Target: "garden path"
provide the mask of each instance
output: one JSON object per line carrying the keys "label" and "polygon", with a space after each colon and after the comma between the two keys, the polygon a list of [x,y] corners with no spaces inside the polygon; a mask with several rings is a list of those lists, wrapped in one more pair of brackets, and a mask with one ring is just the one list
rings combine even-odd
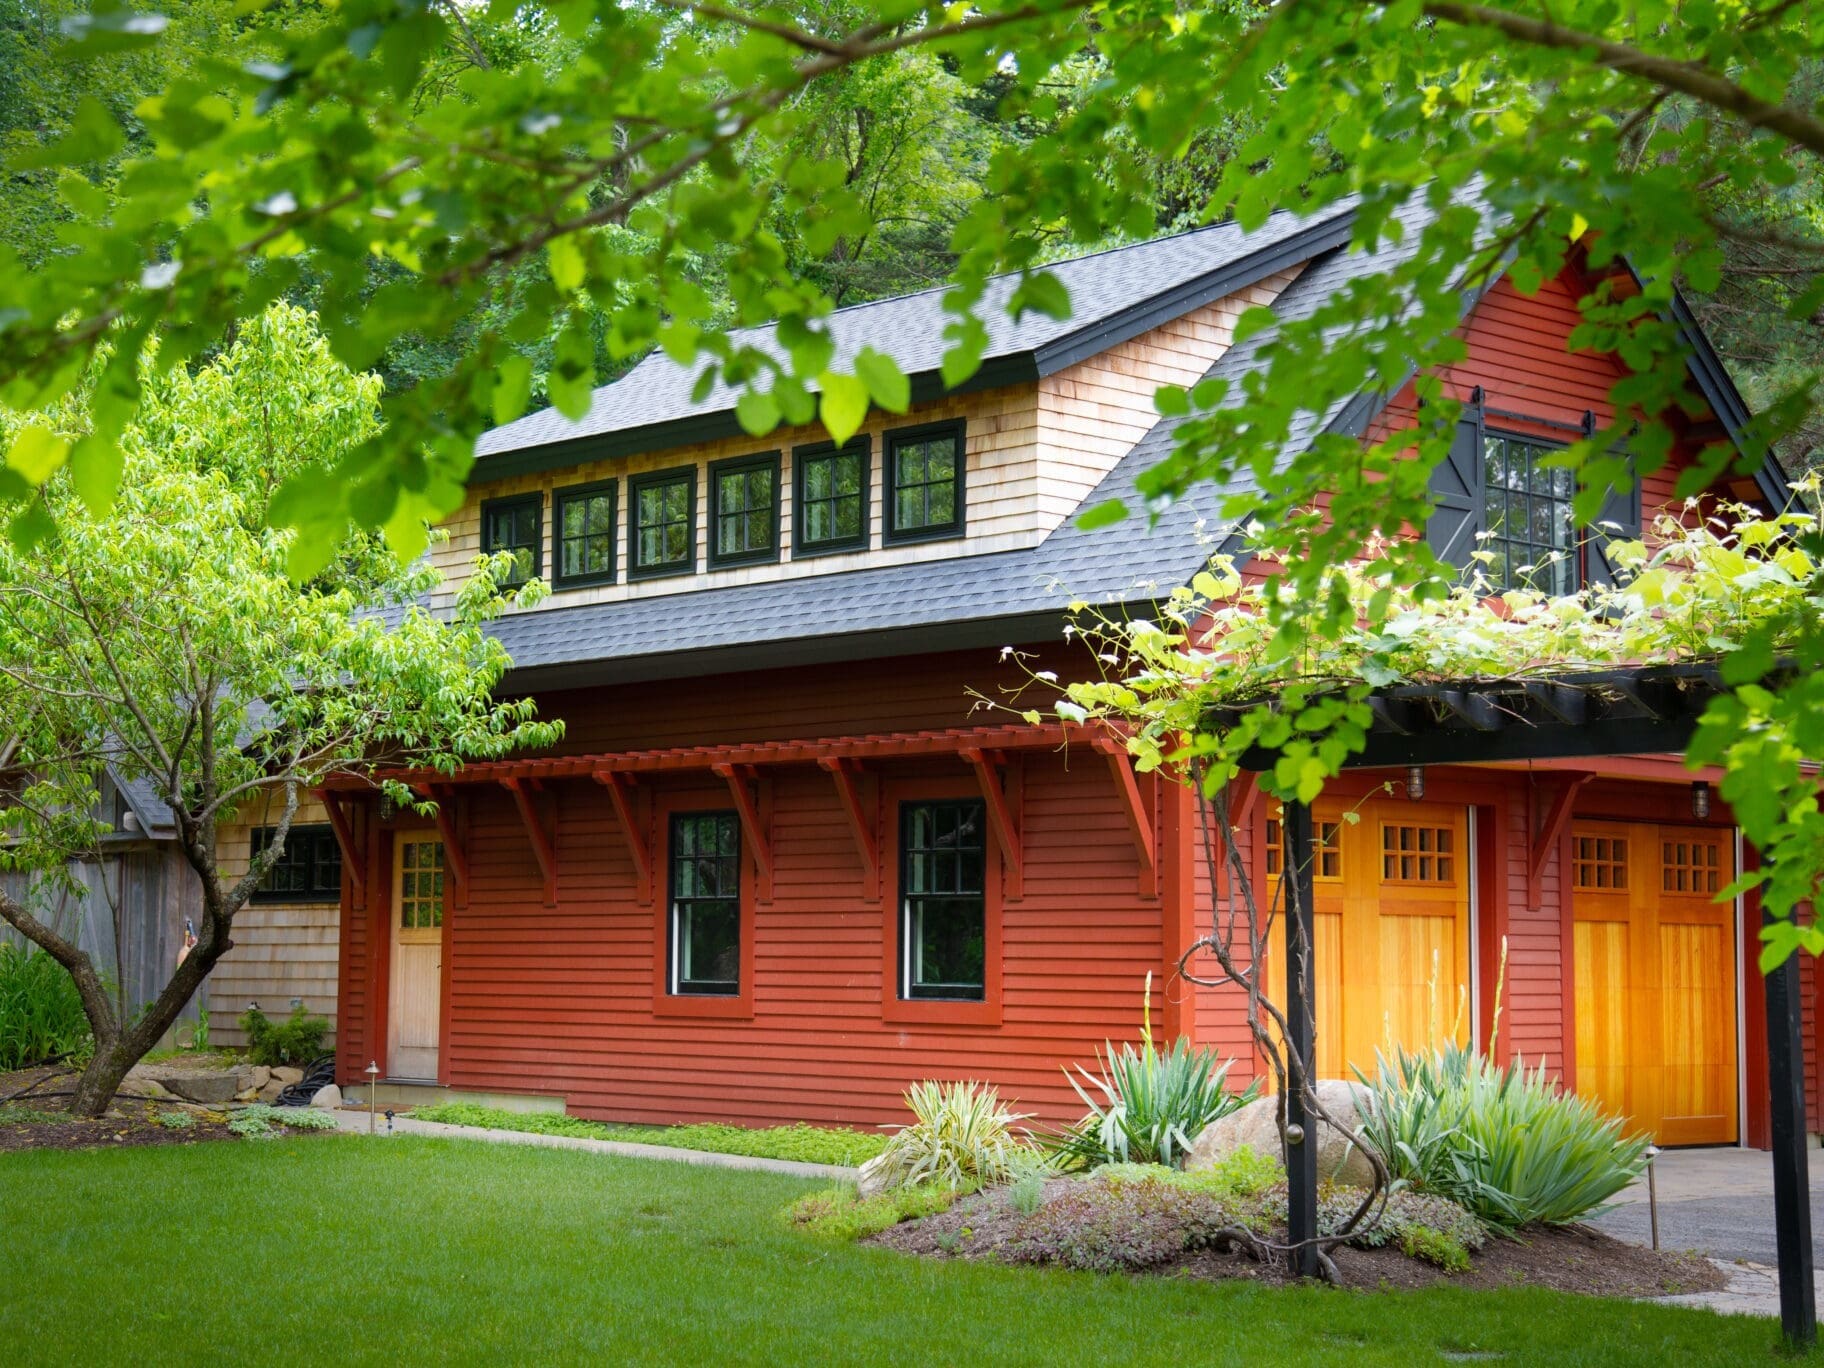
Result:
{"label": "garden path", "polygon": [[[656,1159],[714,1167],[764,1171],[800,1177],[855,1180],[858,1171],[850,1167],[691,1150],[674,1147],[480,1128],[416,1120],[409,1117],[397,1117],[389,1124],[392,1134],[423,1135],[497,1143],[532,1145],[636,1158]],[[334,1113],[341,1130],[364,1135],[370,1131],[370,1116],[366,1111],[344,1109]],[[375,1123],[381,1135],[388,1133],[389,1123],[383,1113]]]}

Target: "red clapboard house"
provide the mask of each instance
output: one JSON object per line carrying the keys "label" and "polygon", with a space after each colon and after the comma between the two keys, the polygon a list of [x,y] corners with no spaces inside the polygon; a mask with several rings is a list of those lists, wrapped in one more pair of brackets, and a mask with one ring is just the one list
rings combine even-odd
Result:
{"label": "red clapboard house", "polygon": [[[1172,440],[1150,401],[1157,384],[1249,375],[1263,338],[1230,346],[1237,317],[1256,303],[1299,318],[1372,263],[1347,252],[1347,206],[1307,220],[1277,216],[1253,234],[1225,225],[1059,264],[1073,318],[1009,320],[989,298],[990,347],[979,375],[952,392],[937,377],[945,318],[936,291],[856,306],[834,320],[840,347],[887,350],[913,378],[913,411],[876,415],[840,450],[815,426],[743,436],[729,391],[693,398],[694,374],[656,354],[597,395],[581,422],[539,412],[487,435],[441,561],[454,585],[479,551],[514,550],[555,592],[496,625],[516,664],[509,682],[569,727],[558,753],[477,766],[435,784],[436,823],[343,791],[330,807],[344,845],[337,1029],[345,1083],[376,1061],[384,1077],[471,1092],[556,1095],[579,1115],[644,1121],[885,1123],[902,1117],[901,1091],[916,1079],[978,1077],[1049,1122],[1081,1111],[1060,1068],[1139,1032],[1145,977],[1154,976],[1153,1023],[1251,1062],[1238,995],[1187,987],[1171,970],[1212,911],[1186,791],[1133,769],[1119,747],[973,706],[1023,678],[999,648],[1016,645],[1062,674],[1088,663],[1060,633],[1071,600],[1143,606],[1199,569],[1211,548],[1210,497],[1090,533],[1072,515],[1134,486]],[[1392,1039],[1414,1047],[1452,1031],[1486,1041],[1502,942],[1509,948],[1499,1049],[1548,1066],[1669,1143],[1764,1143],[1765,1054],[1751,931],[1757,912],[1712,901],[1746,855],[1720,802],[1694,803],[1692,776],[1670,755],[1430,769],[1418,799],[1404,774],[1351,773],[1319,807],[1317,962],[1321,1067],[1338,1076]],[[1604,409],[1618,361],[1565,349],[1585,283],[1571,267],[1532,297],[1499,282],[1465,316],[1470,356],[1448,379],[1471,404],[1429,535],[1454,556],[1484,535],[1518,567],[1580,542],[1565,481],[1538,461]],[[1712,411],[1690,440],[1737,431],[1747,414],[1694,324],[1691,382]],[[1605,511],[1628,528],[1672,502],[1674,468]],[[1326,416],[1333,426],[1399,422],[1411,394]],[[1262,879],[1270,877],[1269,803],[1240,809]],[[1783,503],[1785,479],[1773,466],[1720,492]],[[1597,542],[1568,559],[1559,587],[1608,573]],[[1397,783],[1349,826],[1334,815],[1391,776]]]}

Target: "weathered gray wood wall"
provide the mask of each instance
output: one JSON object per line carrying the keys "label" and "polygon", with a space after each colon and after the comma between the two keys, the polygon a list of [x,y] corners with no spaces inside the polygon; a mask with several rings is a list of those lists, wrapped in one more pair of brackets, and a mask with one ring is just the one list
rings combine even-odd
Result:
{"label": "weathered gray wood wall", "polygon": [[[24,898],[40,918],[87,951],[118,989],[117,1005],[130,1017],[155,998],[168,980],[183,942],[184,919],[200,916],[200,882],[171,842],[122,842],[97,861],[83,861],[72,866],[79,891],[65,894],[32,893],[30,878],[18,873],[0,874],[0,886],[13,898]],[[25,938],[0,923],[0,935],[22,946]],[[195,1022],[201,1003],[193,999],[183,1018]]]}

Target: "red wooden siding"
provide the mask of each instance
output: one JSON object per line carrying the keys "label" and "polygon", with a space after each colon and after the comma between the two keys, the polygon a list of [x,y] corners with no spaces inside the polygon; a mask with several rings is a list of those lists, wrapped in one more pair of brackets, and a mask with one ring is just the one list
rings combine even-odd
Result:
{"label": "red wooden siding", "polygon": [[[1155,1028],[1163,1029],[1163,898],[1139,893],[1139,857],[1104,756],[1084,747],[1023,756],[1024,897],[1003,901],[1002,1025],[882,1019],[882,963],[896,871],[888,869],[885,899],[865,886],[853,835],[830,776],[809,765],[762,770],[772,814],[774,896],[755,908],[753,1018],[745,1021],[655,1014],[656,906],[638,901],[635,870],[606,792],[586,779],[555,786],[558,906],[544,907],[540,872],[509,794],[480,785],[466,801],[471,887],[448,914],[449,1024],[444,1044],[446,1083],[456,1088],[561,1092],[578,1113],[650,1121],[702,1119],[871,1123],[898,1119],[903,1088],[920,1077],[989,1077],[1023,1107],[1059,1121],[1080,1111],[1060,1067],[1090,1060],[1103,1040],[1137,1037],[1145,975],[1155,973]],[[686,744],[767,735],[843,733],[885,712],[895,727],[968,722],[968,698],[938,661],[849,668],[840,683],[807,672],[698,686],[618,690],[584,713],[579,696],[547,700],[547,710],[572,721],[571,746]],[[976,793],[974,776],[959,760],[879,765],[882,779],[941,779],[961,797]],[[682,776],[659,781],[668,799],[727,808],[727,787]],[[363,977],[366,940],[351,935],[345,976]],[[804,710],[782,727],[770,723],[788,697]],[[654,856],[663,855],[662,829],[653,823]],[[733,699],[752,707],[751,715],[730,713]],[[385,913],[371,919],[376,943]],[[366,1065],[347,1059],[345,1077]]]}

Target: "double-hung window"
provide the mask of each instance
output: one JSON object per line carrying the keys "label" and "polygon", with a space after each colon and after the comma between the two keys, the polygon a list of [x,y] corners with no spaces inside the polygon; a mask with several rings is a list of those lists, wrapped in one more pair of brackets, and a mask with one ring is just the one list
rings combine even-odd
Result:
{"label": "double-hung window", "polygon": [[613,582],[616,572],[616,486],[614,480],[559,490],[554,496],[555,556],[555,586],[561,589]]}
{"label": "double-hung window", "polygon": [[828,444],[796,448],[793,454],[795,474],[794,555],[803,556],[867,548],[869,521],[870,450],[868,440],[861,436],[839,450]]}
{"label": "double-hung window", "polygon": [[[341,871],[341,853],[332,827],[326,824],[292,825],[287,835],[282,853],[253,895],[255,902],[309,902],[334,901],[340,897]],[[250,859],[258,859],[272,844],[276,828],[255,828],[251,833]]]}
{"label": "double-hung window", "polygon": [[692,572],[695,568],[695,469],[687,467],[632,476],[629,480],[629,576],[635,578]]}
{"label": "double-hung window", "polygon": [[1491,554],[1485,572],[1496,589],[1528,588],[1555,595],[1571,594],[1579,587],[1577,535],[1571,504],[1576,491],[1574,472],[1546,464],[1556,448],[1514,437],[1490,433],[1485,437],[1483,488],[1483,549]]}
{"label": "double-hung window", "polygon": [[983,1001],[986,987],[986,811],[980,800],[905,801],[900,807],[900,998]]}
{"label": "double-hung window", "polygon": [[710,565],[724,567],[778,559],[779,453],[773,453],[713,463],[710,467]]}
{"label": "double-hung window", "polygon": [[514,568],[501,587],[517,588],[542,573],[542,493],[485,501],[481,508],[481,543],[484,554],[508,552],[514,556]]}
{"label": "double-hung window", "polygon": [[738,815],[731,811],[673,812],[669,828],[669,992],[675,995],[733,996],[741,992],[741,841]]}
{"label": "double-hung window", "polygon": [[888,432],[885,438],[886,502],[886,540],[906,541],[962,535],[964,524],[965,466],[965,427],[961,419]]}

